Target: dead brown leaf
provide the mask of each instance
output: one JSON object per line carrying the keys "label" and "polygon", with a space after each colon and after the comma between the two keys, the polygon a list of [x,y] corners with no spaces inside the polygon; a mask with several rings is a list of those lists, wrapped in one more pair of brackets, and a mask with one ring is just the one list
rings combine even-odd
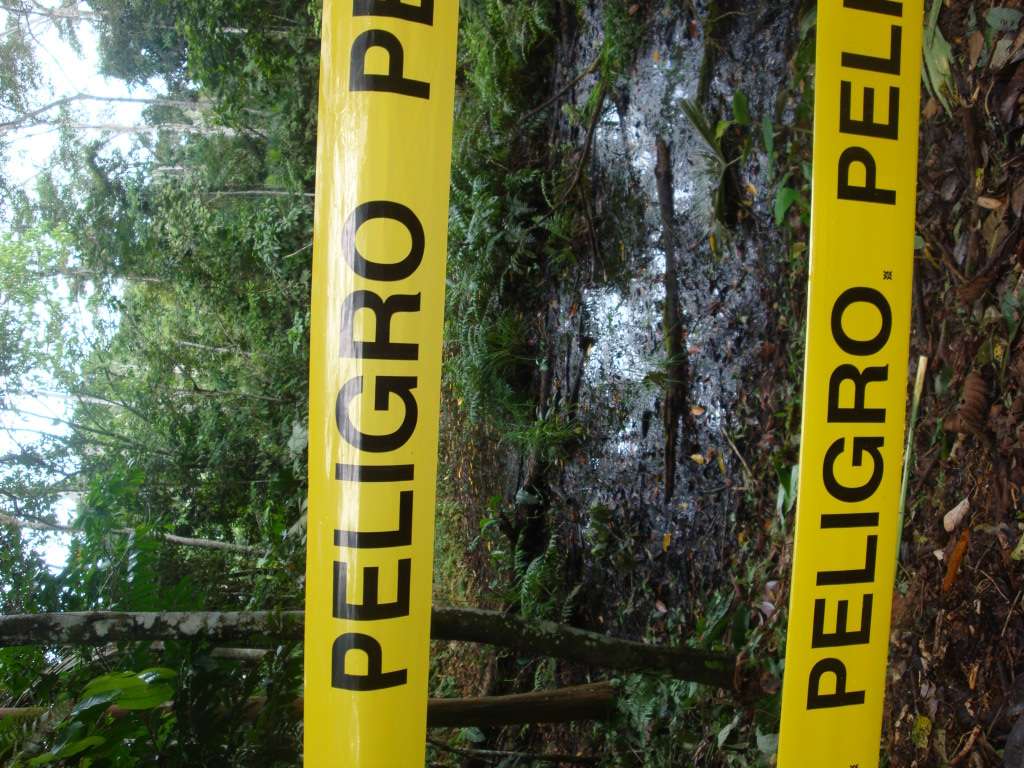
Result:
{"label": "dead brown leaf", "polygon": [[969,65],[971,70],[975,69],[984,45],[984,35],[979,31],[975,31],[970,37],[968,41]]}
{"label": "dead brown leaf", "polygon": [[946,573],[942,583],[942,593],[948,592],[952,588],[956,581],[961,564],[969,546],[970,534],[969,529],[963,532],[954,548],[952,553],[948,559]]}
{"label": "dead brown leaf", "polygon": [[1018,218],[1024,213],[1024,176],[1017,181],[1014,187],[1011,197],[1011,209]]}

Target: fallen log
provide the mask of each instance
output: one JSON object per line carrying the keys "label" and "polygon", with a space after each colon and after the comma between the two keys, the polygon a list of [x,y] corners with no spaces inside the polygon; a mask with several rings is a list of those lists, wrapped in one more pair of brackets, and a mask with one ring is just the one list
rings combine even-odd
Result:
{"label": "fallen log", "polygon": [[[511,649],[524,655],[547,656],[627,672],[647,672],[728,688],[734,687],[735,659],[731,656],[686,648],[646,645],[548,621],[529,620],[482,609],[438,607],[433,609],[431,634],[434,639],[488,644]],[[273,642],[303,640],[304,611],[251,612],[104,612],[48,613],[0,616],[0,647],[32,645],[105,645],[110,642],[137,641],[200,640],[213,643],[228,643],[261,639]]]}
{"label": "fallen log", "polygon": [[[446,699],[433,698],[428,700],[427,717],[428,727],[440,728],[455,727],[490,727],[495,726],[601,720],[608,719],[616,708],[616,687],[610,682],[595,683],[505,696]],[[0,708],[0,720],[11,719],[31,720],[43,717],[51,710],[41,707]],[[244,719],[256,720],[267,701],[262,698],[253,698],[244,706]],[[112,706],[106,712],[116,719],[128,716],[131,711]],[[292,711],[301,718],[305,702],[301,697],[292,702]],[[170,709],[174,706],[166,703],[165,708]]]}

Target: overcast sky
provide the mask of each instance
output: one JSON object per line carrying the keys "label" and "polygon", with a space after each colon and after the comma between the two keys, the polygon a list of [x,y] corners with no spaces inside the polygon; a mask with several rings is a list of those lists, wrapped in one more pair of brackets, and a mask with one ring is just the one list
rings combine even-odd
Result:
{"label": "overcast sky", "polygon": [[[30,103],[44,105],[62,97],[82,93],[94,95],[145,97],[155,95],[149,88],[128,89],[122,81],[106,78],[99,74],[95,36],[91,24],[81,23],[78,29],[81,55],[61,39],[49,22],[42,16],[33,29],[41,47],[36,54],[46,82]],[[57,146],[58,133],[46,128],[33,128],[14,138],[10,146],[6,175],[31,193],[37,176],[46,165]],[[12,435],[8,430],[38,430],[58,432],[63,428],[42,417],[67,418],[70,406],[69,401],[59,396],[42,396],[31,398],[20,398],[16,405],[39,417],[0,411],[0,450],[14,450]],[[72,107],[83,124],[107,124],[132,125],[140,122],[143,105],[126,103],[111,104],[95,101],[81,101]],[[62,534],[22,533],[24,537],[36,544],[50,567],[61,568],[67,563],[69,537]],[[68,523],[74,510],[74,501],[68,498],[57,511],[62,523]],[[120,136],[109,146],[129,149],[132,136]],[[22,442],[31,432],[14,432]],[[0,10],[0,22],[5,21],[5,14]]]}

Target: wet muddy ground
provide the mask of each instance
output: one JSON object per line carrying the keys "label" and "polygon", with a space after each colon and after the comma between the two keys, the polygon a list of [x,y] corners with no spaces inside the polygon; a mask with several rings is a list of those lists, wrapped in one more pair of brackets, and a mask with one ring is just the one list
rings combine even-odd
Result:
{"label": "wet muddy ground", "polygon": [[[618,242],[604,243],[605,259],[622,258],[610,277],[599,268],[584,271],[571,289],[561,291],[548,316],[555,378],[552,397],[577,398],[576,413],[586,438],[552,483],[551,492],[578,511],[584,547],[610,536],[627,537],[634,547],[636,569],[609,569],[603,561],[584,558],[587,577],[612,594],[629,595],[632,618],[642,627],[655,604],[686,606],[712,582],[727,580],[725,552],[744,491],[744,460],[736,441],[746,432],[740,394],[757,375],[763,343],[771,338],[781,239],[773,224],[765,157],[757,149],[726,170],[683,107],[689,101],[712,124],[731,117],[734,94],[742,92],[753,115],[770,111],[787,78],[793,12],[762,9],[722,19],[712,40],[700,22],[709,11],[698,7],[693,15],[668,13],[649,19],[649,33],[627,81],[608,97],[594,134],[591,156],[595,217],[617,222],[616,199],[603,197],[601,183],[624,186],[636,204],[634,217]],[[742,183],[743,220],[728,230],[716,219],[715,202],[721,184]],[[670,176],[660,196],[669,195],[668,214],[659,209],[658,142],[663,142]],[[588,61],[600,40],[583,40],[575,56]],[[678,322],[681,341],[674,351],[665,329]],[[759,61],[756,71],[730,52],[744,50]]]}

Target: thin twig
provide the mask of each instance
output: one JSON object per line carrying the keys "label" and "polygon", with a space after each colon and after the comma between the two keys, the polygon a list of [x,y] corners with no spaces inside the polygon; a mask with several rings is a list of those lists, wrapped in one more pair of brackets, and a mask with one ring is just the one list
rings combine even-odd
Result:
{"label": "thin twig", "polygon": [[603,112],[603,108],[605,96],[605,86],[602,82],[598,87],[597,98],[592,118],[589,125],[579,161],[571,181],[553,208],[559,208],[565,203],[580,181],[582,177],[589,155],[597,125]]}
{"label": "thin twig", "polygon": [[957,765],[969,755],[982,731],[981,726],[975,726],[971,732],[964,747],[949,763],[950,767]]}
{"label": "thin twig", "polygon": [[929,360],[926,356],[919,356],[908,426],[899,503],[899,512],[897,534],[897,563],[900,559],[900,552],[911,468],[913,460],[914,438],[920,404],[922,397]]}
{"label": "thin twig", "polygon": [[580,82],[588,75],[595,71],[599,62],[599,56],[582,72],[578,76],[561,88],[541,104],[530,111],[521,118],[520,123],[524,124],[541,112],[552,105],[561,97]]}
{"label": "thin twig", "polygon": [[750,467],[727,432],[723,431],[723,435],[732,450],[741,463],[745,471],[748,482],[752,481],[754,476]]}
{"label": "thin twig", "polygon": [[291,259],[307,250],[313,246],[313,241],[303,246],[299,249],[283,257],[282,256],[283,260]]}

